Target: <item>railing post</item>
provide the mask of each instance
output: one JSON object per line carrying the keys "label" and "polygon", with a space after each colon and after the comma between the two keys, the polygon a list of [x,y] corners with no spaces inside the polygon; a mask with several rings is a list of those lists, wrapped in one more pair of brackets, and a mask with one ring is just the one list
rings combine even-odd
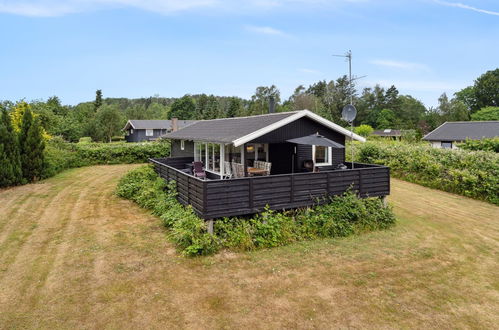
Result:
{"label": "railing post", "polygon": [[254,199],[253,182],[253,178],[251,177],[248,178],[249,182],[249,207],[252,211],[253,210],[254,204]]}
{"label": "railing post", "polygon": [[294,189],[295,191],[294,182],[294,174],[291,174],[290,177],[290,202],[293,203],[294,201]]}
{"label": "railing post", "polygon": [[359,177],[359,196],[362,196],[363,190],[363,185],[362,174],[362,170],[360,169],[358,169]]}

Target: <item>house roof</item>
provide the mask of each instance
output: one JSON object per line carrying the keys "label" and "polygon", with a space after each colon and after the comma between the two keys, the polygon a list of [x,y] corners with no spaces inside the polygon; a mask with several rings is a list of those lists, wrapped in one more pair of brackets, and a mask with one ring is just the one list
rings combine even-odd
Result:
{"label": "house roof", "polygon": [[[139,129],[172,129],[171,120],[129,120],[123,129],[123,130],[130,129],[128,128]],[[187,126],[198,121],[195,120],[178,120],[178,127],[179,129]]]}
{"label": "house roof", "polygon": [[[316,121],[329,128],[350,137],[352,133],[348,130],[308,110],[300,110],[300,111],[276,113],[246,117],[227,118],[210,120],[203,120],[189,126],[181,130],[164,135],[163,138],[223,143],[232,143],[237,147],[292,122],[301,118],[306,117]],[[353,138],[360,141],[365,142],[365,138],[353,133]]]}
{"label": "house roof", "polygon": [[423,140],[432,141],[463,141],[467,139],[478,140],[484,138],[491,138],[499,136],[499,121],[470,121],[466,122],[446,122],[422,138]]}
{"label": "house roof", "polygon": [[385,129],[383,130],[377,130],[373,131],[372,135],[388,137],[400,137],[401,135],[401,130],[389,129]]}

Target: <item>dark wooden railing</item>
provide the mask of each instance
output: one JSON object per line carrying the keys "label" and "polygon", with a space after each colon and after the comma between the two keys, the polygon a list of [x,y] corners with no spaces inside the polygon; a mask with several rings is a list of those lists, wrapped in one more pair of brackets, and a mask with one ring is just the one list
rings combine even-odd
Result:
{"label": "dark wooden railing", "polygon": [[192,158],[165,158],[163,159],[151,159],[157,173],[166,180],[173,180],[177,181],[178,200],[183,204],[190,204],[198,215],[206,219],[258,213],[264,209],[266,205],[275,210],[304,207],[325,202],[327,196],[340,195],[350,188],[358,193],[359,197],[374,197],[385,196],[390,193],[390,176],[388,167],[369,164],[354,163],[354,169],[327,171],[315,173],[299,173],[220,180],[201,180],[181,171],[187,163],[192,162]]}

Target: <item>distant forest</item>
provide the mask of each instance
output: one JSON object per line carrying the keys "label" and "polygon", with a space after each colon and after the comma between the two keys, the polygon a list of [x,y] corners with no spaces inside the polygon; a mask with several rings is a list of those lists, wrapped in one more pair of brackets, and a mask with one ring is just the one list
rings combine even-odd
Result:
{"label": "distant forest", "polygon": [[342,108],[349,103],[349,95],[354,94],[354,103],[359,113],[353,125],[369,125],[376,129],[411,129],[421,134],[427,133],[446,121],[489,120],[499,120],[499,67],[482,75],[475,80],[474,84],[456,93],[450,99],[445,93],[440,96],[438,106],[434,108],[427,108],[417,99],[409,95],[401,95],[395,85],[386,89],[378,85],[360,90],[355,87],[351,90],[346,76],[330,81],[319,81],[307,87],[300,85],[288,99],[283,100],[277,87],[258,86],[250,99],[210,95],[186,95],[180,98],[166,98],[157,96],[136,99],[120,98],[104,98],[102,90],[97,90],[94,101],[84,102],[74,106],[62,105],[58,97],[54,96],[45,101],[1,101],[0,107],[7,110],[13,118],[21,118],[25,109],[29,108],[40,122],[46,134],[50,136],[60,136],[69,142],[76,142],[83,137],[90,137],[95,141],[111,141],[112,137],[122,134],[121,130],[128,119],[169,119],[175,117],[181,119],[208,119],[228,117],[260,115],[268,112],[269,98],[274,97],[277,112],[308,109],[339,124],[346,125],[340,118]]}

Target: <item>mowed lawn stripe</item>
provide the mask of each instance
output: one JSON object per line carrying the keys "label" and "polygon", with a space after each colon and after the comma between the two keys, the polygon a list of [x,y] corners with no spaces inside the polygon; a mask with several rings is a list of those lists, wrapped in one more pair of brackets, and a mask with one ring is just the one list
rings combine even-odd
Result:
{"label": "mowed lawn stripe", "polygon": [[[273,249],[239,253],[223,252],[215,256],[189,259],[179,256],[166,238],[166,232],[159,220],[129,201],[117,198],[113,192],[118,179],[135,165],[89,167],[67,171],[40,184],[14,188],[5,196],[13,217],[5,228],[10,232],[26,229],[26,215],[38,214],[41,221],[21,246],[7,246],[3,258],[14,258],[0,274],[0,297],[4,297],[0,306],[0,328],[198,328],[252,328],[263,329],[286,328],[492,328],[499,323],[499,280],[497,270],[499,266],[499,208],[493,205],[393,179],[390,200],[399,219],[394,229],[345,238],[303,242]],[[19,205],[11,199],[22,201],[31,212],[12,211]],[[15,196],[16,190],[22,195],[27,191],[37,196],[25,200]],[[0,206],[4,197],[0,190]]]}

